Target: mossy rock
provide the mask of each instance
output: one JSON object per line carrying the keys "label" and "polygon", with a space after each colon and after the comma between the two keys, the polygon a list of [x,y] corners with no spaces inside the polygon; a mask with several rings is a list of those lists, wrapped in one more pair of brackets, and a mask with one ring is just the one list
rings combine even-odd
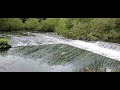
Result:
{"label": "mossy rock", "polygon": [[8,44],[8,42],[9,42],[7,38],[0,38],[0,50],[6,50],[12,47],[11,46],[11,45]]}
{"label": "mossy rock", "polygon": [[0,44],[0,49],[7,49],[11,48],[11,45],[7,44]]}

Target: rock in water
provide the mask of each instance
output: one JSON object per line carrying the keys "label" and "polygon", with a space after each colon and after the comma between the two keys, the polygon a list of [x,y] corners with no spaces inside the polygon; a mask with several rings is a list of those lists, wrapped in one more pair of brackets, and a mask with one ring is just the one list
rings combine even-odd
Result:
{"label": "rock in water", "polygon": [[0,50],[7,50],[12,47],[10,46],[12,45],[7,44],[0,44]]}

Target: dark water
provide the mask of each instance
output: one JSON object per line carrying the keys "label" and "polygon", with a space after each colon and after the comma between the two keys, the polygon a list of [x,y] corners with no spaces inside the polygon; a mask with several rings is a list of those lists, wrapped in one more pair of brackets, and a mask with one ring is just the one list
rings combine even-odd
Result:
{"label": "dark water", "polygon": [[2,52],[0,54],[0,71],[4,72],[8,71],[6,72],[79,72],[92,71],[101,72],[99,71],[106,72],[115,72],[120,70],[120,61],[119,61],[105,57],[95,53],[88,51],[72,46],[65,44],[63,44],[63,41],[70,42],[64,38],[63,38],[49,34],[44,34],[34,33],[32,34],[28,32],[23,35],[14,33],[15,34],[7,33],[9,34],[4,33],[0,35],[8,37],[13,48],[9,49],[8,51]]}

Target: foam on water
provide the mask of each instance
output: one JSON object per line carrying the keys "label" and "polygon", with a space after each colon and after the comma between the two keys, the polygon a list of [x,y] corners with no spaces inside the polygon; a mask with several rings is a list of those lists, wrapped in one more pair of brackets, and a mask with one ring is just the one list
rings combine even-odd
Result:
{"label": "foam on water", "polygon": [[96,43],[98,46],[110,49],[118,51],[120,51],[120,44],[108,42],[104,42],[98,41]]}
{"label": "foam on water", "polygon": [[[76,52],[78,48],[86,50],[92,52],[93,52],[106,57],[120,61],[120,49],[119,51],[120,44],[109,43],[105,42],[99,42],[101,41],[95,42],[88,42],[80,40],[75,40],[67,39],[63,37],[48,33],[33,33],[33,34],[29,36],[25,36],[9,35],[10,43],[13,46],[11,47],[26,46],[37,45],[52,44],[66,44],[72,46],[77,47]],[[0,71],[25,71],[29,72],[34,71],[41,71],[46,72],[44,71],[51,72],[56,72],[73,71],[74,67],[74,65],[77,66],[81,66],[76,64],[80,64],[82,62],[77,61],[78,58],[74,60],[75,62],[70,63],[70,61],[65,65],[64,66],[60,64],[51,66],[48,64],[44,62],[45,63],[41,63],[42,61],[42,59],[40,60],[41,62],[38,62],[34,60],[30,59],[25,59],[24,57],[16,56],[14,54],[12,55],[0,56]],[[111,72],[112,69],[108,67],[107,69],[106,67],[106,72]],[[61,52],[62,55],[66,54],[64,53],[66,52]],[[90,53],[88,56],[89,59],[89,55],[91,55]],[[24,49],[24,51],[28,51],[26,50]],[[60,51],[62,48],[61,46]],[[34,46],[32,47],[36,48]],[[35,52],[34,54],[36,55]],[[65,48],[67,48],[66,46]],[[14,47],[13,49],[15,49]],[[40,49],[39,51],[41,51]],[[38,51],[37,53],[39,53]],[[29,51],[29,48],[28,49]],[[22,52],[23,54],[23,51]],[[79,70],[79,67],[78,68]]]}
{"label": "foam on water", "polygon": [[10,44],[14,47],[21,46],[33,45],[37,45],[48,44],[56,44],[61,43],[61,39],[60,39],[57,37],[50,36],[47,34],[41,34],[33,33],[34,36],[19,36],[21,37],[15,36],[11,36],[10,40]]}
{"label": "foam on water", "polygon": [[105,56],[109,58],[116,59],[114,60],[119,60],[120,62],[120,52],[118,51],[106,48],[100,46],[95,43],[91,43],[79,40],[74,40],[70,42],[66,42],[66,44],[76,47],[89,51],[99,54],[103,56]]}
{"label": "foam on water", "polygon": [[16,36],[12,36],[10,40],[10,44],[14,47],[19,46],[36,45],[52,44],[58,44],[63,43],[61,44],[66,44],[82,49],[93,52],[99,54],[103,56],[105,56],[109,58],[116,59],[114,60],[119,60],[120,62],[120,44],[109,43],[103,42],[88,42],[80,40],[74,40],[68,39],[52,34],[45,33],[47,34],[41,33],[33,33],[33,36],[22,36],[20,37]]}

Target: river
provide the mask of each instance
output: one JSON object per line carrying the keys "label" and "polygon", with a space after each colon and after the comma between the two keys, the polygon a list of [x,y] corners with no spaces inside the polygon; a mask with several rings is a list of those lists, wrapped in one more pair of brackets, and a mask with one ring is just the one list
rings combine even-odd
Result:
{"label": "river", "polygon": [[56,35],[52,33],[37,33],[25,32],[24,34],[20,34],[13,32],[15,33],[2,33],[1,36],[4,36],[9,38],[9,42],[12,47],[7,51],[1,52],[0,55],[0,72],[83,72],[87,71],[106,72],[115,72],[120,70],[120,44],[105,42],[98,41],[96,42],[88,42],[80,40],[75,40],[67,39],[63,37]]}

